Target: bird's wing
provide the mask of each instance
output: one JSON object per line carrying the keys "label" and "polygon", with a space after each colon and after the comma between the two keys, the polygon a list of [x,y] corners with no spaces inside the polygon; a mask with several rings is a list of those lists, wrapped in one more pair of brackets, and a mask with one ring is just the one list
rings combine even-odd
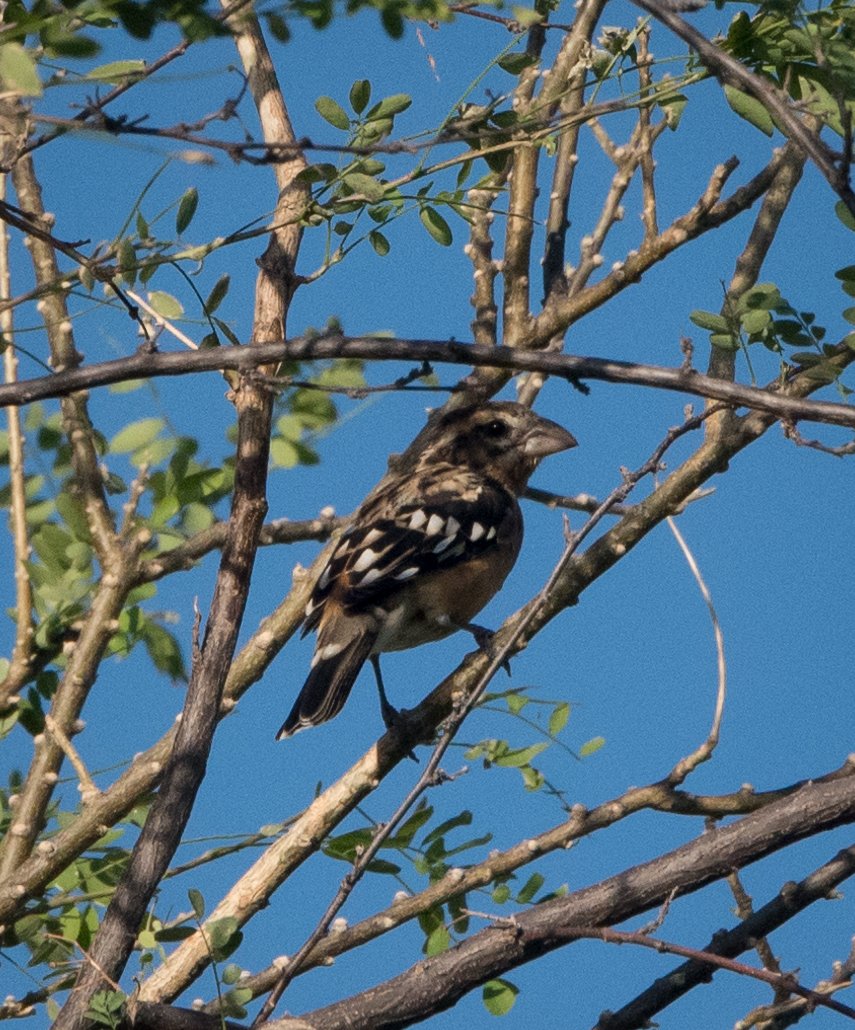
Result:
{"label": "bird's wing", "polygon": [[413,577],[471,560],[493,547],[510,520],[515,523],[520,517],[516,498],[501,487],[483,483],[467,500],[457,493],[438,491],[428,495],[424,500],[401,506],[391,513],[387,504],[378,504],[374,513],[369,509],[361,511],[353,525],[346,530],[318,579],[307,607],[304,634],[318,625],[326,599],[333,593],[344,610],[363,610],[366,604],[380,605]]}

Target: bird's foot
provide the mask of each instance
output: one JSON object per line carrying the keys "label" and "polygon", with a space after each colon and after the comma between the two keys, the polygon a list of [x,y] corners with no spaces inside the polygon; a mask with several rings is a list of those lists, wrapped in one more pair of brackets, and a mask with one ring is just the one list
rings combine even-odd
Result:
{"label": "bird's foot", "polygon": [[[468,624],[465,629],[470,632],[479,648],[484,651],[488,651],[493,643],[495,636],[495,632],[485,627],[475,624]],[[501,667],[510,678],[511,670],[509,658],[506,657],[501,663]]]}
{"label": "bird's foot", "polygon": [[[404,715],[390,703],[386,697],[381,698],[381,716],[386,727],[389,731],[400,730],[406,729],[406,720]],[[414,752],[411,750],[407,752],[407,757],[417,763],[419,761]]]}

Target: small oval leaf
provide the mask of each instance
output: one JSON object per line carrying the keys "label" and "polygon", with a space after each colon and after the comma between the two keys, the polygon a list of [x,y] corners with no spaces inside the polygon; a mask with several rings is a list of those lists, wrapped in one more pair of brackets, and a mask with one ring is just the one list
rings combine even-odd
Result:
{"label": "small oval leaf", "polygon": [[179,203],[176,219],[176,231],[180,234],[186,230],[195,214],[198,204],[198,192],[195,187],[190,187],[183,195]]}
{"label": "small oval leaf", "polygon": [[504,1016],[513,1008],[520,990],[508,980],[496,979],[485,983],[482,990],[483,1003],[488,1012],[495,1016]]}
{"label": "small oval leaf", "polygon": [[764,105],[753,97],[729,85],[724,85],[725,96],[730,107],[738,115],[768,136],[772,135],[775,127],[772,118]]}
{"label": "small oval leaf", "polygon": [[349,129],[350,125],[350,120],[347,114],[344,110],[335,100],[328,96],[319,96],[315,102],[315,107],[322,118],[334,127],[343,130]]}
{"label": "small oval leaf", "polygon": [[154,310],[163,317],[170,319],[179,318],[183,316],[184,312],[183,308],[179,301],[172,295],[162,291],[151,291],[148,296],[149,303]]}
{"label": "small oval leaf", "polygon": [[453,241],[453,236],[450,227],[445,219],[439,213],[436,209],[425,206],[420,211],[420,220],[434,240],[442,246],[449,246]]}

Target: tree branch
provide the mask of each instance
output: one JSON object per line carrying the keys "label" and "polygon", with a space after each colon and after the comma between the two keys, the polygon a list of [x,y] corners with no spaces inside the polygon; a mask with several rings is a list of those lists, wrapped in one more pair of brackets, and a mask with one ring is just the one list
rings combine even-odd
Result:
{"label": "tree branch", "polygon": [[744,386],[702,375],[694,370],[502,347],[496,348],[439,340],[376,339],[332,335],[308,338],[303,337],[251,347],[223,347],[192,352],[160,353],[140,352],[133,356],[0,386],[0,406],[19,405],[131,379],[186,375],[201,371],[246,370],[282,360],[305,361],[350,357],[374,361],[411,361],[495,367],[513,371],[537,371],[573,382],[587,379],[662,389],[711,399],[768,413],[776,418],[814,421],[855,428],[855,411],[850,405],[806,400],[785,394],[774,384],[766,389]]}

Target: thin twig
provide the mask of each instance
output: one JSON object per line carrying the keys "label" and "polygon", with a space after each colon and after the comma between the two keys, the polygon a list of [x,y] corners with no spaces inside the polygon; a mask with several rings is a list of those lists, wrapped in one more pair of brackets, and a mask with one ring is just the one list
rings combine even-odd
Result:
{"label": "thin twig", "polygon": [[69,738],[51,715],[47,714],[45,718],[46,731],[52,736],[71,763],[78,777],[79,782],[78,789],[81,796],[81,801],[85,804],[96,797],[101,793],[88,771],[82,759]]}
{"label": "thin twig", "polygon": [[701,764],[711,757],[718,743],[726,696],[727,673],[723,634],[711,595],[701,573],[695,558],[673,518],[669,516],[666,521],[680,548],[687,562],[709,611],[714,633],[717,659],[717,691],[713,719],[707,738],[696,750],[676,764],[667,778],[674,786],[683,783],[689,774]]}
{"label": "thin twig", "polygon": [[[26,499],[26,480],[24,460],[24,438],[19,411],[7,411],[10,508],[9,516],[14,549],[15,612],[15,636],[11,658],[6,676],[0,686],[0,712],[16,702],[19,691],[30,675],[33,656],[32,586],[26,564],[30,555],[29,532],[27,524]],[[17,381],[18,361],[13,342],[13,316],[11,310],[0,311],[0,331],[3,345],[4,379],[8,385]],[[5,222],[0,221],[0,301],[8,299],[11,293],[7,228]],[[0,200],[5,200],[7,176],[0,173]]]}

